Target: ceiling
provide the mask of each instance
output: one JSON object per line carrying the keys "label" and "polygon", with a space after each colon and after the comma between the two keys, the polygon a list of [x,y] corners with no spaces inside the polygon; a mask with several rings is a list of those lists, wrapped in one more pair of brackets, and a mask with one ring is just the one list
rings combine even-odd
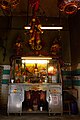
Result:
{"label": "ceiling", "polygon": [[[59,10],[57,6],[57,1],[59,0],[40,0],[39,8],[38,15],[41,16],[54,17],[58,17],[59,15]],[[19,4],[17,5],[15,9],[10,9],[10,11],[6,12],[4,9],[3,11],[0,7],[0,16],[10,15],[15,16],[28,16],[26,15],[31,16],[32,14],[32,8],[31,8],[29,4],[28,6],[28,0],[20,0]],[[3,0],[0,0],[1,1]]]}

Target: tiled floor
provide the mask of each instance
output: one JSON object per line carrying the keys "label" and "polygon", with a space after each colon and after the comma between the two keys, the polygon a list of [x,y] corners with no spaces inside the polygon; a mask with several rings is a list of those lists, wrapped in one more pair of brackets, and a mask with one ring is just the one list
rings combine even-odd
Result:
{"label": "tiled floor", "polygon": [[5,114],[1,114],[0,116],[0,120],[80,120],[80,115],[61,115],[63,116],[59,115],[50,115],[50,116],[47,114],[33,114],[29,113],[31,114],[21,114],[23,115],[15,114],[10,114],[9,116]]}

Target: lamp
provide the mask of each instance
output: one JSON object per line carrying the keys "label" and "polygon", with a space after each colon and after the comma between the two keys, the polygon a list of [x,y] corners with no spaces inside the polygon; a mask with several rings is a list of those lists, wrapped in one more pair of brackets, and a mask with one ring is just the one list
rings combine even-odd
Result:
{"label": "lamp", "polygon": [[29,60],[49,60],[53,58],[50,57],[41,57],[43,56],[39,57],[41,56],[37,57],[31,57],[33,56],[29,57],[21,57],[21,59],[26,60],[26,59]]}
{"label": "lamp", "polygon": [[[43,26],[45,27],[39,27],[43,30],[60,30],[64,28],[62,27],[49,27]],[[32,27],[26,26],[23,28],[26,30],[31,28]]]}
{"label": "lamp", "polygon": [[37,63],[40,64],[38,63],[42,64],[49,63],[49,60],[53,59],[50,57],[44,57],[40,56],[42,57],[38,56],[40,57],[21,57],[22,61],[22,63],[27,63],[25,64],[32,63]]}

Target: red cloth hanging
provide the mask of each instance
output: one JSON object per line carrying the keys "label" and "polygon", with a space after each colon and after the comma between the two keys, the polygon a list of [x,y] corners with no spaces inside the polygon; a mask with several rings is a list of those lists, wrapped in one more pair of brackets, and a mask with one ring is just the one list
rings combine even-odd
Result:
{"label": "red cloth hanging", "polygon": [[35,11],[37,11],[39,7],[40,1],[41,0],[29,0],[29,3],[34,10]]}

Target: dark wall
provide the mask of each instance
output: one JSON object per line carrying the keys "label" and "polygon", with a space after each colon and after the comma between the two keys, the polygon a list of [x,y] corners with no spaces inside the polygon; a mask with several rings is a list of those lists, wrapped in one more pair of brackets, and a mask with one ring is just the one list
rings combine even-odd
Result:
{"label": "dark wall", "polygon": [[8,34],[10,30],[11,22],[11,17],[6,17],[8,16],[4,17],[1,17],[0,15],[0,64],[9,64],[9,55],[8,51],[9,53],[8,49],[9,41],[8,40],[9,34]]}
{"label": "dark wall", "polygon": [[80,11],[78,11],[75,15],[69,16],[69,22],[70,32],[70,36],[71,50],[71,57],[72,65],[78,63],[80,63]]}

